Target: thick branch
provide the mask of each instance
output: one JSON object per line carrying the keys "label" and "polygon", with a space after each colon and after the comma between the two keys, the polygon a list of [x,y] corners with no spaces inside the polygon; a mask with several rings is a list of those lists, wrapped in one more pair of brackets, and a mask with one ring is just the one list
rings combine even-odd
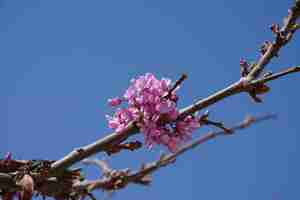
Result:
{"label": "thick branch", "polygon": [[[129,137],[133,135],[138,133],[138,128],[132,123],[123,131],[119,133],[113,133],[93,143],[77,149],[73,151],[65,157],[59,160],[52,164],[52,171],[59,171],[63,169],[67,168],[80,161],[96,153],[104,151],[112,146],[112,145],[117,144],[125,140]],[[219,91],[212,95],[204,99],[199,101],[195,104],[189,106],[181,110],[180,117],[190,114],[207,107],[227,97],[246,91],[247,88],[244,88],[241,81],[237,81],[237,82],[224,89]],[[287,75],[291,73],[300,72],[300,67],[294,67],[272,75],[267,77],[252,81],[248,86],[254,86],[260,83],[265,83]]]}
{"label": "thick branch", "polygon": [[58,172],[64,169],[69,167],[78,162],[96,153],[104,151],[109,148],[115,144],[119,144],[121,142],[125,140],[132,135],[138,133],[138,129],[133,122],[127,128],[122,131],[118,133],[114,133],[110,134],[103,138],[98,140],[95,142],[85,146],[79,148],[74,150],[66,156],[63,158],[55,162],[51,165],[51,171],[54,172]]}

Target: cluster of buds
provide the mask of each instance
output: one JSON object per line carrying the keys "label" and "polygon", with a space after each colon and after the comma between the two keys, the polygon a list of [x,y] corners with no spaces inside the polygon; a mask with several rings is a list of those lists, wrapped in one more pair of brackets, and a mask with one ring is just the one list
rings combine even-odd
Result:
{"label": "cluster of buds", "polygon": [[179,118],[179,112],[177,105],[178,97],[175,92],[179,87],[179,85],[175,84],[176,88],[172,88],[171,80],[165,78],[158,80],[152,73],[148,73],[135,79],[131,80],[131,86],[126,91],[122,98],[117,97],[108,100],[109,105],[114,107],[118,106],[124,102],[127,104],[125,108],[118,108],[113,116],[107,116],[109,127],[113,129],[117,132],[121,132],[130,122],[134,121],[137,126],[144,135],[146,145],[150,148],[155,144],[161,144],[166,146],[170,151],[174,152],[179,144],[190,138],[193,131],[200,127],[199,121],[199,117],[191,115],[185,116],[183,119]]}

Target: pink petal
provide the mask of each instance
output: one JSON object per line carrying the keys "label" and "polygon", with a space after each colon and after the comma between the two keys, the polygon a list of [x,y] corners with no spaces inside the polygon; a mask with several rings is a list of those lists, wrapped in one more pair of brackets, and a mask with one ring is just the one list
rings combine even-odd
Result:
{"label": "pink petal", "polygon": [[114,97],[116,98],[108,99],[108,104],[113,107],[120,105],[122,103],[122,99],[118,97]]}

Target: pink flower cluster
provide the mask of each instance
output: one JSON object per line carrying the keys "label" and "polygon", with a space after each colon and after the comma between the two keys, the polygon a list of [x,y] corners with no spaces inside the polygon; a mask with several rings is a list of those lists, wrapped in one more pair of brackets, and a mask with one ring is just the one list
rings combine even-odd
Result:
{"label": "pink flower cluster", "polygon": [[154,75],[148,72],[147,74],[131,80],[131,86],[126,91],[122,98],[117,97],[108,100],[109,105],[114,107],[119,105],[123,102],[127,103],[127,108],[118,108],[113,116],[107,116],[109,127],[116,130],[116,132],[121,132],[131,121],[135,121],[140,130],[145,135],[145,142],[150,148],[155,144],[161,144],[167,146],[170,151],[175,151],[178,145],[185,140],[190,138],[192,132],[200,126],[198,117],[192,116],[190,115],[181,120],[178,119],[179,112],[176,106],[178,99],[174,91],[170,93],[172,84],[170,80],[164,78],[160,80],[156,79]]}

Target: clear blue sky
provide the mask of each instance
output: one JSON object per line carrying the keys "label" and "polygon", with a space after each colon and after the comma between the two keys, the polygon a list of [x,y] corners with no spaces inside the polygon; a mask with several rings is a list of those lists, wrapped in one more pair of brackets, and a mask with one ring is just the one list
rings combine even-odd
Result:
{"label": "clear blue sky", "polygon": [[[239,60],[241,56],[254,61],[258,55],[258,48],[263,41],[272,37],[268,27],[271,23],[282,21],[293,1],[254,0],[250,1],[144,0],[128,0],[124,1],[106,0],[53,0],[49,1],[15,0],[0,0],[0,125],[1,137],[0,154],[11,150],[16,158],[29,159],[39,158],[50,159],[57,159],[80,145],[84,145],[104,136],[109,132],[104,115],[113,112],[106,104],[107,98],[122,94],[128,85],[129,79],[147,72],[152,72],[159,77],[165,76],[176,80],[184,71],[189,77],[179,92],[182,107],[219,89],[239,78]],[[299,116],[299,75],[293,75],[286,79],[271,83],[272,91],[264,97],[265,104],[255,104],[245,95],[232,97],[210,108],[213,119],[221,119],[227,124],[231,124],[242,119],[247,114],[257,114],[275,111],[280,119],[259,124],[232,137],[218,139],[190,152],[178,159],[175,165],[163,169],[154,175],[153,185],[148,188],[131,186],[125,190],[117,192],[113,199],[170,199],[174,200],[193,199],[215,200],[224,199],[263,199],[267,200],[299,199],[300,137],[297,135],[300,129]],[[152,151],[141,150],[134,153],[123,153],[108,159],[112,166],[118,168],[138,168],[141,163],[155,159],[163,148],[157,148]],[[300,64],[300,34],[291,42],[269,66],[272,72],[284,67]],[[92,177],[99,175],[94,169],[88,168]],[[204,129],[194,134],[202,134]],[[99,158],[106,157],[100,153]]]}

